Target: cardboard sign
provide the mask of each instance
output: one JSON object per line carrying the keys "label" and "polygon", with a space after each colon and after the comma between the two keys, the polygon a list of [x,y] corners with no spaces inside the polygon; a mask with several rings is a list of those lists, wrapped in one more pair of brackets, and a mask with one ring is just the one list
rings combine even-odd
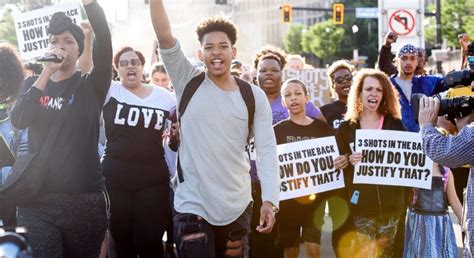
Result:
{"label": "cardboard sign", "polygon": [[320,107],[331,102],[330,86],[327,75],[327,69],[302,69],[298,70],[283,70],[283,81],[291,78],[295,78],[300,80],[305,83],[311,100],[316,106]]}
{"label": "cardboard sign", "polygon": [[48,25],[53,14],[57,12],[63,12],[73,20],[73,22],[79,25],[82,20],[81,13],[81,9],[79,3],[66,3],[68,4],[63,4],[40,9],[35,10],[19,14],[14,16],[14,20],[18,44],[18,48],[23,59],[28,60],[43,56],[48,49],[49,39],[47,32]]}
{"label": "cardboard sign", "polygon": [[431,189],[432,173],[433,162],[423,153],[421,136],[417,133],[386,130],[357,130],[356,135],[355,150],[362,153],[363,157],[361,162],[357,163],[354,170],[354,184],[366,184],[389,185],[404,186]]}
{"label": "cardboard sign", "polygon": [[334,161],[339,155],[335,137],[327,137],[296,142],[278,145],[277,150],[279,165],[279,172],[281,181],[280,190],[280,201],[327,191],[344,187],[344,180],[343,171],[335,169],[334,165]]}

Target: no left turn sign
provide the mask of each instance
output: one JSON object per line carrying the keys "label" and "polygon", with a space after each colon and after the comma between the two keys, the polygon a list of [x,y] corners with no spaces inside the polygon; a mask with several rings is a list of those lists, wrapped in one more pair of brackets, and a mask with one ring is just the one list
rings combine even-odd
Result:
{"label": "no left turn sign", "polygon": [[405,9],[397,9],[392,11],[389,15],[389,21],[388,23],[391,31],[395,32],[400,35],[407,36],[411,36],[416,33],[415,32],[414,30],[415,26],[415,10]]}

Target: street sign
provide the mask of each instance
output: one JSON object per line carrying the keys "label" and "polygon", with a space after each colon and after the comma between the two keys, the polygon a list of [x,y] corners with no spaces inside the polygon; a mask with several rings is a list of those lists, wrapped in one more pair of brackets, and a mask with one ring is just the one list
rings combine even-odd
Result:
{"label": "street sign", "polygon": [[357,8],[355,9],[356,13],[356,18],[378,18],[378,8]]}
{"label": "street sign", "polygon": [[391,31],[403,36],[414,36],[415,32],[414,30],[416,22],[415,21],[416,10],[412,9],[395,9],[389,11],[389,27]]}
{"label": "street sign", "polygon": [[378,36],[379,50],[385,43],[386,35],[391,32],[396,32],[399,36],[396,42],[391,45],[392,52],[396,52],[401,47],[406,44],[411,44],[417,47],[425,47],[424,27],[423,25],[425,14],[424,12],[425,8],[425,0],[378,0]]}

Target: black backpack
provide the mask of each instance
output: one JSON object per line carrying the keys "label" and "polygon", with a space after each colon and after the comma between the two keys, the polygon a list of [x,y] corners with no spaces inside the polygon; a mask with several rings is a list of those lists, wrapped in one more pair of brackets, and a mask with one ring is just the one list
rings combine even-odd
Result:
{"label": "black backpack", "polygon": [[[247,108],[248,114],[248,133],[247,142],[249,142],[252,128],[254,120],[255,110],[255,98],[252,91],[251,85],[245,81],[238,78],[234,77],[238,85],[239,89]],[[192,79],[186,86],[180,101],[177,115],[179,124],[182,116],[183,116],[190,101],[193,96],[204,80],[205,78],[205,72],[203,71],[197,76]],[[178,154],[177,167],[177,172],[178,178],[180,183],[184,182],[183,173],[181,168]]]}

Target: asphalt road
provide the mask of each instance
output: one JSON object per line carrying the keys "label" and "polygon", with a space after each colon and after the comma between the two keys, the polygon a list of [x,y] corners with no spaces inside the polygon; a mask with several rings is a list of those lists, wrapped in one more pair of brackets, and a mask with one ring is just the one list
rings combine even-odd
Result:
{"label": "asphalt road", "polygon": [[[332,247],[331,240],[331,233],[332,223],[331,219],[328,215],[327,205],[326,208],[326,214],[324,218],[324,223],[322,231],[321,246],[322,257],[327,258],[335,257],[334,251]],[[458,222],[456,217],[450,207],[450,215],[453,222],[453,226],[455,233],[458,250],[459,257],[461,257],[462,251],[461,228]],[[301,249],[299,258],[307,258],[307,257],[304,251],[304,246],[301,246],[300,251]]]}

